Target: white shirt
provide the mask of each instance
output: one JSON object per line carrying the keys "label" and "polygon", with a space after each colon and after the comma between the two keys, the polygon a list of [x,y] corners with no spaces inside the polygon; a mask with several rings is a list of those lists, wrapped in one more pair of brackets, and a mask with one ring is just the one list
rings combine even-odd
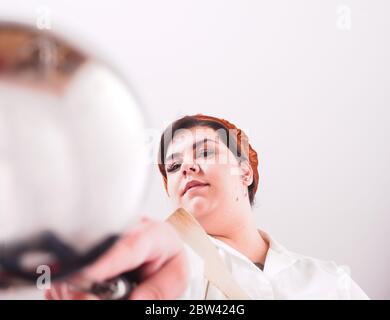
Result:
{"label": "white shirt", "polygon": [[[270,244],[266,257],[263,271],[259,268],[245,256],[225,243],[210,236],[208,237],[215,245],[220,255],[239,286],[253,299],[369,299],[362,289],[352,280],[347,271],[332,261],[324,261],[290,252],[264,232],[259,230],[262,237]],[[202,258],[193,251],[189,246],[185,245],[186,250],[189,261],[190,271],[189,284],[181,299],[226,299],[225,295],[204,277],[204,266]]]}

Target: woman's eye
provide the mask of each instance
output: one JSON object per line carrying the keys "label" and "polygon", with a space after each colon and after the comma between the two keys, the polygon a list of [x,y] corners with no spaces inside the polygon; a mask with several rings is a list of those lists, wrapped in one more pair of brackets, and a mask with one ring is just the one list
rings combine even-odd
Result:
{"label": "woman's eye", "polygon": [[200,156],[204,158],[206,158],[214,153],[214,151],[209,149],[202,149],[204,150],[200,150],[198,153],[198,156]]}
{"label": "woman's eye", "polygon": [[167,167],[167,172],[172,172],[177,170],[180,166],[180,164],[178,163],[174,163],[170,165]]}

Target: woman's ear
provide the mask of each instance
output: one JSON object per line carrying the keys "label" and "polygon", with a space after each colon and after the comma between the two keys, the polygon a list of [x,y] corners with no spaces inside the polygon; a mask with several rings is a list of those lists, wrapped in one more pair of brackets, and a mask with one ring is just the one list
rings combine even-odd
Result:
{"label": "woman's ear", "polygon": [[240,164],[241,176],[243,184],[249,187],[252,184],[253,180],[253,170],[248,161],[246,160],[241,160],[239,166]]}

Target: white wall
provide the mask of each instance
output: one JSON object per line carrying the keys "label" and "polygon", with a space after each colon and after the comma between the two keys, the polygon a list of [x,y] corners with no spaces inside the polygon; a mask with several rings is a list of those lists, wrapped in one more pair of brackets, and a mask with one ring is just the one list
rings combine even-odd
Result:
{"label": "white wall", "polygon": [[[178,116],[201,112],[226,118],[246,130],[260,157],[260,183],[255,210],[258,217],[258,224],[291,250],[318,258],[334,260],[351,268],[353,277],[371,298],[390,299],[390,251],[388,247],[390,240],[390,128],[389,124],[390,80],[389,46],[390,32],[388,15],[390,4],[384,0],[336,1],[246,1],[242,0],[182,1],[178,0],[156,1],[34,1],[1,0],[0,17],[20,17],[33,23],[42,4],[51,10],[52,30],[78,35],[74,40],[91,44],[131,81],[150,118],[150,126],[159,129]],[[171,210],[156,169],[154,173],[144,213],[163,219]],[[351,29],[344,30],[338,26],[338,8],[343,3],[351,9]]]}

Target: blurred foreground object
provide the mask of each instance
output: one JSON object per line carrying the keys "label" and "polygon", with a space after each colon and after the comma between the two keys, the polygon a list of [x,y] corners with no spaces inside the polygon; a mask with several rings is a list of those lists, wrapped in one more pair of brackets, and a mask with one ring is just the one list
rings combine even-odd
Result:
{"label": "blurred foreground object", "polygon": [[123,81],[103,63],[77,49],[72,45],[52,33],[17,24],[0,22],[0,284],[0,289],[11,287],[20,281],[33,283],[41,275],[37,271],[40,266],[50,266],[51,279],[57,279],[70,274],[94,260],[114,242],[117,236],[137,218],[135,214],[143,197],[148,178],[147,154],[145,149],[145,119],[132,93]]}

